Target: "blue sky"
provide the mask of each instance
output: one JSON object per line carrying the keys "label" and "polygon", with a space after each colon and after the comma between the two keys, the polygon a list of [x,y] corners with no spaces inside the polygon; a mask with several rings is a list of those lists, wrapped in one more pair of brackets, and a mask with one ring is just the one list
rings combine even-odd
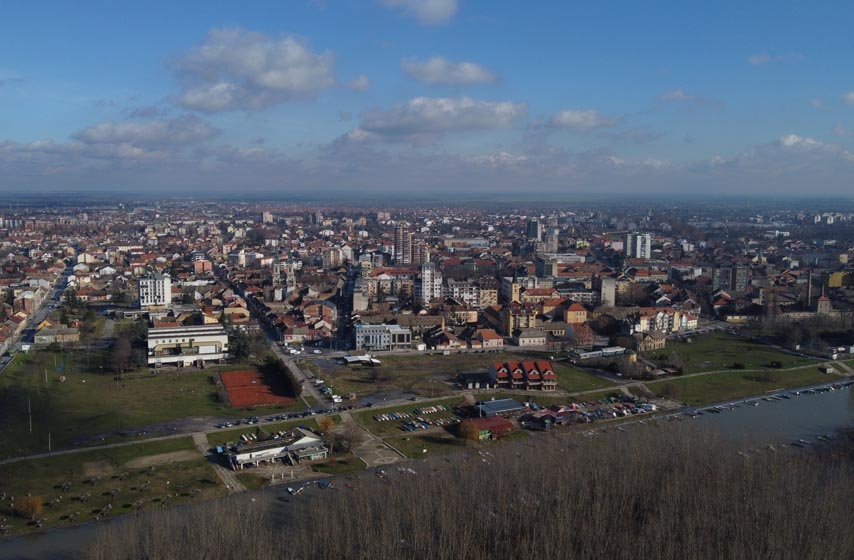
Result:
{"label": "blue sky", "polygon": [[854,78],[851,72],[851,3],[757,2],[534,2],[503,0],[292,0],[285,2],[150,2],[146,3],[0,1],[0,190],[98,190],[310,192],[335,191],[428,192],[690,192],[848,195],[854,164]]}

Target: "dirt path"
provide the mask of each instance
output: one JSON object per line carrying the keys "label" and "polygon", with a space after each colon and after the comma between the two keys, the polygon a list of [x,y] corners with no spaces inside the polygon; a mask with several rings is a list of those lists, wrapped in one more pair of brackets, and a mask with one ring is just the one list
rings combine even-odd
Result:
{"label": "dirt path", "polygon": [[210,453],[210,446],[205,433],[195,433],[192,435],[194,443],[199,451],[207,458],[217,475],[225,486],[230,494],[241,492],[247,489],[241,484],[233,471],[222,466],[217,462],[217,458]]}

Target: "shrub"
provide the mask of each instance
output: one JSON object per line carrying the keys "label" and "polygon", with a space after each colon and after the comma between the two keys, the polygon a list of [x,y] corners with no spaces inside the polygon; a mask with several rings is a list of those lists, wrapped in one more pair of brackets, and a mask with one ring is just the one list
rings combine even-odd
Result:
{"label": "shrub", "polygon": [[28,519],[34,519],[43,512],[44,506],[42,497],[38,496],[24,496],[19,499],[15,507],[15,513],[20,517]]}

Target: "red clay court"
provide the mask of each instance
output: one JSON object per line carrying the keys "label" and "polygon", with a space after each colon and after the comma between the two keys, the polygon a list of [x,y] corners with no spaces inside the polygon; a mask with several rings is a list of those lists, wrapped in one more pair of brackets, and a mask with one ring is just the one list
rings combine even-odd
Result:
{"label": "red clay court", "polygon": [[261,374],[254,371],[238,371],[234,372],[225,372],[220,375],[227,392],[232,407],[244,407],[264,405],[289,405],[295,402],[294,398],[278,395],[273,392],[273,388],[266,384]]}

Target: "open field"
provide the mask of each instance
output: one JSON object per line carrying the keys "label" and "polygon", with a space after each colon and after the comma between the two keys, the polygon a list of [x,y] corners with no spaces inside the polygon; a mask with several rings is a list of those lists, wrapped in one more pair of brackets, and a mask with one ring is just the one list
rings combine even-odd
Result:
{"label": "open field", "polygon": [[747,369],[761,369],[770,368],[773,361],[779,362],[784,369],[809,363],[814,360],[789,354],[763,344],[736,336],[719,333],[705,336],[693,337],[691,343],[669,340],[665,349],[645,353],[644,357],[655,363],[660,363],[658,358],[665,358],[675,352],[685,362],[684,373],[690,373],[731,368],[735,362],[744,364]]}
{"label": "open field", "polygon": [[244,425],[230,429],[206,433],[207,439],[211,446],[215,446],[238,441],[241,435],[246,434],[255,433],[257,428],[269,433],[301,426],[314,430],[318,430],[318,425],[314,417],[308,417],[281,422],[253,425]]}
{"label": "open field", "polygon": [[[486,372],[492,362],[538,360],[548,359],[549,355],[544,353],[503,351],[498,353],[480,353],[405,355],[385,355],[380,357],[382,365],[375,367],[350,367],[339,365],[329,360],[319,360],[303,368],[319,376],[341,396],[353,393],[362,396],[388,392],[401,393],[410,393],[423,397],[440,397],[450,395],[453,390],[452,381],[457,372]],[[552,361],[560,387],[570,392],[587,390],[611,386],[609,382],[561,362]]]}
{"label": "open field", "polygon": [[[95,358],[90,361],[83,351],[56,353],[39,350],[30,354],[18,354],[0,378],[0,458],[47,451],[49,432],[53,450],[68,447],[99,434],[127,431],[133,434],[137,428],[188,417],[245,417],[250,412],[262,414],[291,410],[301,410],[305,407],[300,401],[288,407],[257,407],[253,409],[233,409],[220,402],[214,380],[215,371],[234,369],[234,365],[206,369],[162,370],[152,376],[147,369],[140,375],[126,375],[117,382],[112,373],[101,372]],[[28,403],[32,411],[32,434],[29,428]]]}
{"label": "open field", "polygon": [[830,382],[839,378],[835,375],[823,373],[816,367],[785,371],[773,370],[750,372],[737,370],[687,378],[673,378],[668,380],[647,382],[646,386],[656,394],[695,406],[758,395],[771,391]]}
{"label": "open field", "polygon": [[35,524],[14,515],[11,496],[18,500],[27,494],[40,497],[45,504],[42,512],[36,518],[46,518],[45,527],[53,527],[88,521],[98,517],[113,516],[132,512],[138,508],[147,508],[224,495],[226,490],[220,485],[211,465],[197,452],[191,437],[186,437],[46,458],[23,461],[0,466],[0,496],[6,496],[0,503],[0,517],[5,518],[12,528],[12,535],[37,529]]}

